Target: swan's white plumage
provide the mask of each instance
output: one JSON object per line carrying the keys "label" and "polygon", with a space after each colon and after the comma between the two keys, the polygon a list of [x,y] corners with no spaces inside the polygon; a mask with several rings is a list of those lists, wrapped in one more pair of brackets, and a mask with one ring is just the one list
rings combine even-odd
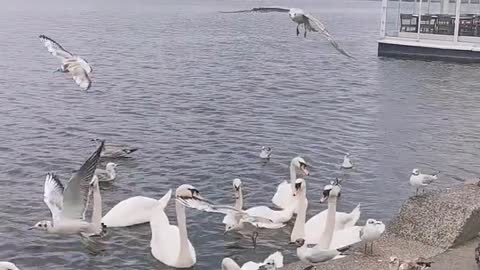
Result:
{"label": "swan's white plumage", "polygon": [[141,196],[137,196],[129,198],[120,202],[116,205],[102,218],[102,222],[108,227],[123,227],[136,225],[149,222],[152,214],[152,210],[159,204],[165,207],[168,203],[171,197],[171,189],[159,200],[155,199]]}
{"label": "swan's white plumage", "polygon": [[[151,231],[152,229],[151,250],[152,254],[156,259],[169,266],[176,267],[178,256],[180,252],[180,233],[177,226],[171,225],[168,218],[164,212],[164,208],[159,205],[154,210],[150,221]],[[189,240],[188,242],[190,252],[194,258],[194,263],[196,262],[195,251],[193,246]]]}
{"label": "swan's white plumage", "polygon": [[335,231],[334,232],[329,248],[332,249],[339,249],[352,245],[356,243],[361,242],[360,236],[360,232],[363,227],[361,226],[355,226],[341,230]]}
{"label": "swan's white plumage", "polygon": [[[315,244],[320,243],[327,219],[327,210],[325,210],[314,216],[307,221],[305,225],[305,239],[308,244]],[[340,212],[336,212],[335,221],[335,231],[346,229],[354,226],[360,217],[360,204],[349,213]]]}
{"label": "swan's white plumage", "polygon": [[266,265],[268,261],[269,262],[272,263],[272,261],[275,268],[274,269],[283,267],[283,255],[279,252],[277,251],[266,258],[263,263],[258,263],[250,261],[245,263],[241,268],[235,261],[234,261],[230,258],[224,258],[222,261],[222,270],[257,270],[262,266]]}
{"label": "swan's white plumage", "polygon": [[152,235],[150,245],[152,255],[158,260],[166,265],[178,268],[189,268],[196,264],[196,252],[188,237],[186,219],[185,206],[178,201],[181,199],[200,200],[204,200],[193,186],[185,184],[178,187],[176,191],[175,198],[177,226],[171,225],[167,216],[164,211],[165,203],[160,203],[153,209],[150,224]]}
{"label": "swan's white plumage", "polygon": [[275,223],[284,223],[289,221],[293,215],[293,211],[286,209],[288,210],[273,210],[266,206],[256,206],[258,207],[253,207],[249,209],[245,210],[250,216],[260,217],[264,218],[269,219]]}
{"label": "swan's white plumage", "polygon": [[290,204],[293,198],[291,186],[287,181],[284,181],[278,185],[277,190],[272,199],[272,202],[277,206],[284,209],[288,207]]}
{"label": "swan's white plumage", "polygon": [[2,261],[4,262],[0,262],[0,270],[19,270],[16,265],[10,262]]}

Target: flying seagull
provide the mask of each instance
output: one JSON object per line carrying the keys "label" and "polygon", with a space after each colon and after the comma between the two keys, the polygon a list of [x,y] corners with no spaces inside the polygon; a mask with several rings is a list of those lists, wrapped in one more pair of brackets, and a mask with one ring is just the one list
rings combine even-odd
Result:
{"label": "flying seagull", "polygon": [[342,48],[340,46],[333,37],[327,30],[323,23],[319,20],[301,9],[295,8],[269,7],[261,7],[248,10],[231,11],[223,12],[221,13],[239,13],[258,12],[263,13],[274,12],[278,12],[289,13],[290,19],[297,24],[296,32],[298,37],[300,33],[299,28],[302,24],[305,30],[304,35],[306,39],[307,31],[312,32],[320,32],[330,43],[334,48],[342,54],[348,57],[353,58],[351,55]]}
{"label": "flying seagull", "polygon": [[91,85],[91,81],[88,74],[92,72],[92,68],[90,64],[84,59],[71,53],[66,50],[58,43],[52,39],[44,35],[40,35],[39,38],[44,44],[44,45],[52,55],[60,59],[62,65],[54,72],[58,71],[64,73],[70,73],[73,79],[80,88],[84,90],[88,90]]}

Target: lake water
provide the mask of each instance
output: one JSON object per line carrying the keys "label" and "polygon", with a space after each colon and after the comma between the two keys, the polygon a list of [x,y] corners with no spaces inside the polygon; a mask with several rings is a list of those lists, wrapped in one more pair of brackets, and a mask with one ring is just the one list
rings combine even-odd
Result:
{"label": "lake water", "polygon": [[[0,181],[3,193],[0,197],[0,260],[11,260],[24,269],[169,269],[150,255],[150,226],[144,225],[122,229],[111,229],[103,244],[104,252],[95,256],[75,237],[60,237],[26,229],[38,221],[50,217],[43,200],[44,173],[56,170],[65,182],[94,149],[89,139],[99,137],[114,143],[125,143],[142,148],[131,159],[118,161],[118,176],[113,184],[101,186],[105,212],[122,199],[137,195],[159,198],[169,189],[187,183],[194,185],[206,197],[218,203],[233,204],[231,180],[238,177],[244,181],[246,207],[269,204],[278,184],[288,178],[288,162],[299,154],[311,164],[311,174],[308,178],[309,216],[326,208],[318,202],[324,184],[337,177],[346,178],[338,210],[349,211],[358,203],[362,204],[361,222],[370,217],[388,221],[413,191],[407,183],[411,170],[417,166],[429,173],[440,169],[442,173],[434,189],[449,187],[459,183],[452,176],[466,177],[479,175],[477,157],[480,141],[476,133],[480,127],[478,66],[378,58],[376,54],[381,2],[336,0],[266,1],[153,1],[68,1],[32,1],[0,2],[0,103]],[[187,210],[189,236],[197,252],[197,269],[219,269],[222,257],[231,256],[242,263],[248,260],[261,260],[277,249],[286,254],[286,262],[295,261],[295,250],[288,245],[291,225],[276,231],[261,231],[257,250],[253,249],[247,237],[223,234],[222,216]],[[356,56],[355,62],[340,55],[320,36],[312,33],[305,39],[295,36],[295,27],[286,14],[221,14],[217,11],[271,5],[295,6],[304,8],[320,18],[342,46]],[[92,88],[85,94],[64,74],[52,73],[59,65],[37,38],[40,33],[50,36],[69,50],[86,58],[94,67]],[[344,174],[337,169],[346,150],[351,153],[356,168]],[[264,164],[256,158],[262,144],[274,147],[271,163]],[[174,208],[172,202],[166,211],[175,224]]]}

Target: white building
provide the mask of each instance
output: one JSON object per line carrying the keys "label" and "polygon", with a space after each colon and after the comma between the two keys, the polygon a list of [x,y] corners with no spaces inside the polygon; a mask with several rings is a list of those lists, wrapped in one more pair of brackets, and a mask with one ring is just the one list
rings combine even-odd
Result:
{"label": "white building", "polygon": [[402,57],[450,60],[472,62],[480,62],[480,0],[382,0],[381,37],[379,41],[378,56]]}

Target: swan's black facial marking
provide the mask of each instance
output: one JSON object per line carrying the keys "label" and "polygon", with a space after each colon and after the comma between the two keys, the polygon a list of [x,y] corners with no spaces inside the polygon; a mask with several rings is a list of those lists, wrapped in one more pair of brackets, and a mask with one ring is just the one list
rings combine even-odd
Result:
{"label": "swan's black facial marking", "polygon": [[370,220],[366,223],[371,224],[375,224],[375,221],[374,220]]}
{"label": "swan's black facial marking", "polygon": [[323,196],[325,197],[329,197],[329,196],[331,189],[327,189],[323,191]]}
{"label": "swan's black facial marking", "polygon": [[234,187],[237,192],[240,191],[240,186],[234,186]]}
{"label": "swan's black facial marking", "polygon": [[194,199],[196,195],[199,195],[199,191],[196,189],[194,188],[190,189],[191,188],[187,189],[191,192],[191,195]]}
{"label": "swan's black facial marking", "polygon": [[307,164],[303,162],[299,162],[300,165],[300,169],[305,169],[309,166]]}
{"label": "swan's black facial marking", "polygon": [[304,245],[305,241],[304,239],[297,239],[295,242],[296,246],[298,247],[302,247]]}
{"label": "swan's black facial marking", "polygon": [[303,183],[295,183],[295,189],[298,190],[301,188],[302,184]]}

